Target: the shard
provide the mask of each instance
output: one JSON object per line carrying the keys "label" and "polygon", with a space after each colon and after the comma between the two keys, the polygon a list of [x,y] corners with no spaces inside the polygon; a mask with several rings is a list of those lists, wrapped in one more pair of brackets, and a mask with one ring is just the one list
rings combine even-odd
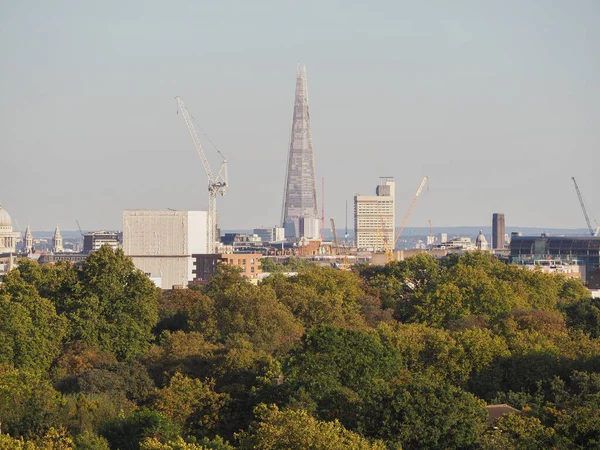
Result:
{"label": "the shard", "polygon": [[306,68],[298,65],[296,84],[295,99],[284,194],[282,220],[286,238],[295,238],[306,237],[310,239],[317,239],[319,234],[315,170],[312,143],[306,76]]}

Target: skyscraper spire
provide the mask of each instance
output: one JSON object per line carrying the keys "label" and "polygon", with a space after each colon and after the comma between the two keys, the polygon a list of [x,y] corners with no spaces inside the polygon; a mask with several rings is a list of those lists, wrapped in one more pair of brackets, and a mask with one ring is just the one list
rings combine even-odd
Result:
{"label": "skyscraper spire", "polygon": [[318,238],[319,232],[314,156],[313,152],[307,89],[306,68],[298,64],[294,109],[284,193],[282,221],[286,237],[299,237]]}

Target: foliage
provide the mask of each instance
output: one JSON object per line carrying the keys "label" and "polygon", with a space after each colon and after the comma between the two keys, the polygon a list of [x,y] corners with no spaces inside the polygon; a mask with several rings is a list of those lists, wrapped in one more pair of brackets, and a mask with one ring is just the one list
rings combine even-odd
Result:
{"label": "foliage", "polygon": [[303,450],[307,449],[320,450],[385,450],[385,445],[380,441],[370,442],[358,434],[345,429],[338,421],[328,422],[319,421],[310,416],[305,410],[288,410],[282,411],[276,406],[267,407],[263,404],[256,407],[257,422],[249,430],[238,435],[241,449],[274,450]]}
{"label": "foliage", "polygon": [[263,287],[270,286],[275,292],[278,300],[288,307],[294,316],[300,319],[305,327],[327,325],[357,329],[366,329],[365,319],[360,314],[360,304],[358,300],[364,295],[361,286],[361,280],[352,272],[336,270],[332,268],[313,266],[302,270],[297,275],[290,277],[278,275],[268,277],[263,283]]}
{"label": "foliage", "polygon": [[[273,274],[258,285],[251,285],[236,268],[222,266],[208,285],[160,293],[123,253],[106,247],[91,255],[81,268],[65,262],[43,266],[27,260],[5,277],[0,290],[0,415],[2,427],[0,448],[35,449],[231,449],[237,434],[240,448],[469,448],[473,449],[600,448],[600,341],[598,323],[600,305],[577,280],[506,265],[491,255],[474,251],[437,260],[426,253],[381,267],[357,265],[348,273],[293,258],[273,268]],[[496,403],[507,403],[522,411],[499,418],[494,429],[486,426],[482,399]],[[279,272],[292,270],[297,273],[287,277]]]}
{"label": "foliage", "polygon": [[434,448],[466,448],[474,444],[485,428],[485,422],[487,415],[482,402],[473,395],[451,384],[440,382],[425,377],[406,375],[390,383],[378,383],[372,386],[369,392],[364,395],[364,403],[357,413],[358,429],[366,436],[381,439],[407,449]]}
{"label": "foliage", "polygon": [[32,369],[41,373],[48,370],[53,359],[58,355],[61,342],[67,331],[67,322],[57,314],[52,302],[40,297],[34,287],[28,284],[22,279],[18,270],[13,270],[4,279],[4,284],[0,286],[0,363],[11,364],[18,368]]}
{"label": "foliage", "polygon": [[208,293],[214,300],[217,327],[222,342],[233,336],[240,336],[252,343],[256,348],[269,352],[283,353],[302,335],[303,330],[302,326],[289,310],[277,300],[275,292],[267,286],[255,286],[241,279],[240,273],[225,265],[221,270],[211,281],[208,287]]}
{"label": "foliage", "polygon": [[109,443],[111,449],[116,450],[138,450],[142,441],[147,438],[155,438],[161,440],[168,440],[175,439],[179,434],[179,428],[169,419],[157,411],[148,409],[140,409],[129,416],[124,418],[118,417],[111,420],[104,424],[100,431]]}
{"label": "foliage", "polygon": [[174,422],[180,425],[185,433],[199,437],[205,436],[214,432],[220,417],[220,411],[228,401],[228,395],[215,392],[214,387],[214,380],[207,380],[203,382],[198,379],[193,379],[178,373],[172,377],[168,386],[158,391],[155,403],[157,410],[162,412],[167,418],[171,418]]}

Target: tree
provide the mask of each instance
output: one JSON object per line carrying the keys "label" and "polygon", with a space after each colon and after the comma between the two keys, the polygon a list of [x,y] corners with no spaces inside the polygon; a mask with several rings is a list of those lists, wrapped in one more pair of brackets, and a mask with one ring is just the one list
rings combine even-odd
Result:
{"label": "tree", "polygon": [[305,327],[325,325],[358,329],[366,329],[366,324],[360,313],[361,307],[359,300],[364,295],[360,278],[351,272],[338,270],[328,267],[311,266],[300,270],[297,275],[290,277],[279,275],[269,277],[262,283],[262,287],[272,286],[279,301],[286,305],[296,318],[300,319]]}
{"label": "tree", "polygon": [[197,443],[186,443],[180,436],[177,439],[164,443],[155,438],[146,438],[140,446],[141,450],[234,450],[234,448],[225,442],[219,437],[212,440],[203,439]]}
{"label": "tree", "polygon": [[437,448],[467,448],[474,445],[485,426],[487,414],[482,402],[473,395],[448,383],[443,383],[421,376],[412,376],[408,374],[394,382],[372,384],[369,391],[363,395],[363,405],[357,412],[358,430],[365,436],[384,440],[390,445],[399,445],[406,449]]}
{"label": "tree", "polygon": [[124,418],[119,417],[109,421],[101,427],[101,434],[107,439],[112,450],[138,450],[142,441],[148,438],[155,438],[164,441],[173,440],[179,436],[179,429],[173,422],[157,411],[143,408]]}
{"label": "tree", "polygon": [[207,380],[203,382],[198,379],[193,379],[178,373],[171,378],[168,386],[158,391],[155,403],[156,408],[166,416],[181,426],[184,432],[197,437],[201,437],[213,434],[220,419],[220,414],[228,399],[228,395],[215,392],[214,387],[214,380]]}
{"label": "tree", "polygon": [[565,305],[563,309],[566,314],[566,321],[568,328],[577,329],[589,334],[593,338],[600,338],[600,298],[595,298],[593,299],[585,299]]}
{"label": "tree", "polygon": [[[252,343],[255,348],[270,353],[276,352],[282,353],[289,349],[295,341],[299,339],[303,331],[302,325],[297,321],[286,307],[277,300],[275,293],[269,286],[255,286],[245,282],[236,282],[217,288],[215,286],[221,286],[223,280],[214,281],[217,276],[212,280],[216,284],[208,286],[215,303],[216,321],[222,342],[233,336],[240,336]],[[224,272],[223,276],[236,278],[229,272]]]}
{"label": "tree", "polygon": [[354,419],[351,405],[361,403],[361,395],[369,385],[377,380],[391,380],[403,367],[403,362],[398,351],[391,346],[383,344],[377,334],[327,327],[319,327],[308,331],[299,345],[294,348],[285,359],[283,368],[285,383],[292,401],[305,393],[316,403],[319,417],[326,420],[340,419],[344,425],[351,428]]}
{"label": "tree", "polygon": [[58,411],[61,401],[61,395],[55,391],[48,381],[42,379],[36,374],[26,370],[22,370],[0,365],[0,417],[2,421],[2,431],[17,436],[34,437],[42,434],[44,430],[57,425]]}
{"label": "tree", "polygon": [[305,410],[288,410],[282,411],[273,404],[270,408],[261,403],[256,409],[257,422],[247,431],[237,435],[241,449],[276,450],[385,450],[385,445],[380,441],[370,442],[358,434],[344,428],[338,421],[326,422],[317,420],[309,415]]}
{"label": "tree", "polygon": [[4,277],[4,283],[0,288],[0,363],[9,363],[18,368],[27,368],[35,370],[41,373],[47,371],[53,359],[58,355],[62,338],[66,335],[67,324],[65,320],[57,314],[53,305],[46,299],[40,298],[35,288],[29,285],[21,278],[18,270],[14,270]]}

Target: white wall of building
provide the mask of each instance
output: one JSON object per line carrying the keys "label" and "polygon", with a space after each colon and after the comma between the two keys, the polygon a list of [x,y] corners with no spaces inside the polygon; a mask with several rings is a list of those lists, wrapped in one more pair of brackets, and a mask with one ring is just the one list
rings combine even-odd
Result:
{"label": "white wall of building", "polygon": [[193,262],[191,255],[207,253],[207,212],[201,211],[125,210],[123,214],[123,249],[126,255],[131,256],[136,267],[153,278],[160,278],[161,288],[168,289],[175,285],[187,285],[192,278]]}
{"label": "white wall of building", "polygon": [[385,249],[383,238],[389,247],[393,249],[394,245],[395,231],[395,182],[389,178],[383,185],[377,186],[380,191],[388,190],[390,195],[356,195],[354,199],[354,222],[356,246],[359,250],[380,251]]}

